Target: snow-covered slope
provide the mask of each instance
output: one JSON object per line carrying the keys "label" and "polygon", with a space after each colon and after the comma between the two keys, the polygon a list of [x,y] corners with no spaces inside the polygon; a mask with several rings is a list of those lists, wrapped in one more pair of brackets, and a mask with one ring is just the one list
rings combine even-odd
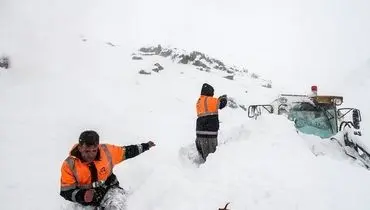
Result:
{"label": "snow-covered slope", "polygon": [[[309,21],[302,25],[301,20],[313,20],[310,16],[301,16],[300,7],[289,7],[290,3],[279,4],[280,10],[275,11],[276,5],[264,2],[251,6],[249,1],[233,2],[238,9],[236,14],[229,3],[174,1],[104,1],[92,0],[70,1],[37,0],[33,1],[3,0],[0,4],[0,56],[9,56],[11,65],[9,69],[0,68],[0,191],[1,209],[13,210],[26,209],[34,210],[69,209],[69,203],[59,196],[60,166],[84,129],[93,129],[99,132],[103,142],[121,145],[135,144],[152,140],[158,145],[153,149],[116,167],[115,172],[123,187],[130,192],[128,210],[177,210],[186,209],[215,210],[230,202],[229,208],[233,210],[251,209],[300,210],[328,210],[369,209],[370,173],[338,151],[336,145],[316,137],[297,134],[292,123],[282,116],[266,115],[257,120],[249,119],[243,108],[251,104],[271,102],[281,92],[273,83],[272,88],[262,87],[264,81],[251,78],[250,71],[258,73],[258,69],[273,69],[275,75],[280,75],[280,70],[288,69],[289,78],[281,78],[280,84],[292,82],[305,84],[309,81],[296,81],[293,74],[314,75],[310,70],[343,65],[345,58],[338,63],[326,62],[324,42],[330,40],[329,46],[335,46],[331,52],[339,52],[337,41],[333,40],[333,33],[325,33],[324,39],[320,40],[323,25],[317,28]],[[185,159],[181,151],[195,142],[195,104],[203,82],[213,84],[216,95],[227,94],[235,102],[220,112],[219,146],[216,153],[210,155],[206,163],[198,167]],[[236,60],[253,63],[247,72],[230,73],[213,69],[200,71],[197,66],[175,62],[162,56],[143,56],[143,60],[132,60],[133,53],[137,55],[142,43],[155,43],[169,41],[197,50],[194,46],[216,53]],[[363,135],[368,137],[369,119],[367,93],[369,89],[368,67],[361,73],[361,83],[353,80],[337,87],[339,94],[344,94],[345,105],[360,107],[363,114]],[[311,5],[315,10],[303,10],[308,14],[316,14],[316,9],[331,18],[318,2]],[[359,29],[367,24],[356,16],[347,24]],[[299,93],[309,87],[285,87],[284,92]],[[330,23],[317,16],[314,22]],[[165,69],[155,72],[157,62]],[[354,44],[352,38],[347,40],[348,48]],[[361,14],[369,14],[363,5]],[[337,54],[333,53],[332,61],[338,60]],[[319,59],[312,60],[317,50]],[[234,74],[233,80],[223,78]],[[140,74],[141,69],[152,74]],[[366,33],[355,32],[366,38]],[[358,44],[364,50],[364,43]],[[314,43],[313,48],[305,48]]]}
{"label": "snow-covered slope", "polygon": [[[228,107],[220,112],[221,127],[219,138],[220,144],[216,153],[210,155],[208,161],[199,167],[188,162],[179,153],[182,148],[195,142],[195,105],[202,82],[208,82],[214,86],[216,95],[227,94],[239,105],[248,105],[255,102],[268,101],[280,91],[263,87],[256,80],[241,75],[233,80],[225,79],[216,72],[199,71],[195,66],[180,64],[159,56],[146,57],[142,60],[132,60],[131,52],[119,47],[112,47],[101,42],[81,41],[79,37],[58,49],[74,49],[61,57],[45,54],[41,61],[29,54],[29,63],[21,59],[13,60],[11,69],[1,71],[0,80],[1,107],[0,112],[0,153],[2,173],[0,187],[0,194],[3,209],[60,209],[68,204],[59,196],[60,165],[83,129],[96,129],[100,134],[103,142],[124,145],[153,140],[158,145],[149,151],[116,167],[115,171],[123,187],[131,193],[128,202],[129,209],[141,210],[158,209],[217,209],[230,202],[230,209],[362,209],[368,209],[367,196],[370,192],[370,184],[368,171],[339,155],[315,155],[312,151],[312,145],[323,145],[320,138],[298,135],[291,122],[281,116],[267,115],[256,121],[249,119],[246,112],[241,108]],[[142,69],[151,69],[155,63],[160,63],[165,69],[148,75],[138,73]]]}

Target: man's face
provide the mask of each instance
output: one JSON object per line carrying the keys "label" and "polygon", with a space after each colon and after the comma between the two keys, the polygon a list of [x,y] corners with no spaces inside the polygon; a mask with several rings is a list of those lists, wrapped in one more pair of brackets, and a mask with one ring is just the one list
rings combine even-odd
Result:
{"label": "man's face", "polygon": [[80,152],[82,157],[84,161],[89,162],[87,163],[94,161],[97,155],[98,151],[98,145],[93,145],[89,146],[85,144],[81,145],[79,145],[78,148],[79,152]]}

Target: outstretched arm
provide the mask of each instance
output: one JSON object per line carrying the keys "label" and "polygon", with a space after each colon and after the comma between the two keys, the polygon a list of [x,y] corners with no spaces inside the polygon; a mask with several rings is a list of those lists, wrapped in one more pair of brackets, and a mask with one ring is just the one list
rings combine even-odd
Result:
{"label": "outstretched arm", "polygon": [[155,145],[152,141],[150,141],[148,142],[135,145],[121,146],[112,145],[108,144],[102,144],[107,147],[111,154],[113,166],[127,159],[132,158],[148,150]]}
{"label": "outstretched arm", "polygon": [[150,141],[146,143],[142,143],[137,145],[131,145],[122,147],[125,149],[125,159],[133,158],[134,157],[150,149],[151,147],[155,146],[155,143],[151,141]]}

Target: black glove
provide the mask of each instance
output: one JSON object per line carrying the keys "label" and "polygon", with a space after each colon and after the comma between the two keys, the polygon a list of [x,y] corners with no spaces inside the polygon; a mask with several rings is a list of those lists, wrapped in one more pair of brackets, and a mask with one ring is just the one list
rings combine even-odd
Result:
{"label": "black glove", "polygon": [[104,186],[105,184],[108,188],[116,185],[117,187],[119,184],[119,183],[115,174],[112,173],[107,179],[104,183]]}
{"label": "black glove", "polygon": [[157,145],[153,142],[151,141],[146,142],[148,143],[143,143],[141,144],[143,149],[143,151],[141,152],[143,152],[148,150],[152,147]]}
{"label": "black glove", "polygon": [[94,187],[94,192],[93,203],[97,204],[101,204],[100,203],[104,197],[107,192],[107,188],[103,186],[95,188]]}
{"label": "black glove", "polygon": [[218,98],[221,99],[223,98],[227,100],[227,95],[225,94],[223,95],[222,95]]}
{"label": "black glove", "polygon": [[151,141],[147,142],[147,143],[149,147],[150,148],[154,146],[156,146],[156,144],[154,142]]}

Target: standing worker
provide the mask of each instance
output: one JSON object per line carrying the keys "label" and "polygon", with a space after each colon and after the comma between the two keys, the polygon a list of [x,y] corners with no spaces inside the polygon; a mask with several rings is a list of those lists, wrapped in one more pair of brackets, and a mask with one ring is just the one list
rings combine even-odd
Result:
{"label": "standing worker", "polygon": [[206,83],[202,84],[201,94],[196,105],[197,114],[196,133],[196,147],[199,153],[205,161],[209,153],[214,153],[218,144],[217,135],[218,137],[219,124],[218,113],[218,109],[222,109],[226,106],[227,102],[227,95],[223,95],[218,98],[213,97],[214,95],[214,88],[210,85]]}

